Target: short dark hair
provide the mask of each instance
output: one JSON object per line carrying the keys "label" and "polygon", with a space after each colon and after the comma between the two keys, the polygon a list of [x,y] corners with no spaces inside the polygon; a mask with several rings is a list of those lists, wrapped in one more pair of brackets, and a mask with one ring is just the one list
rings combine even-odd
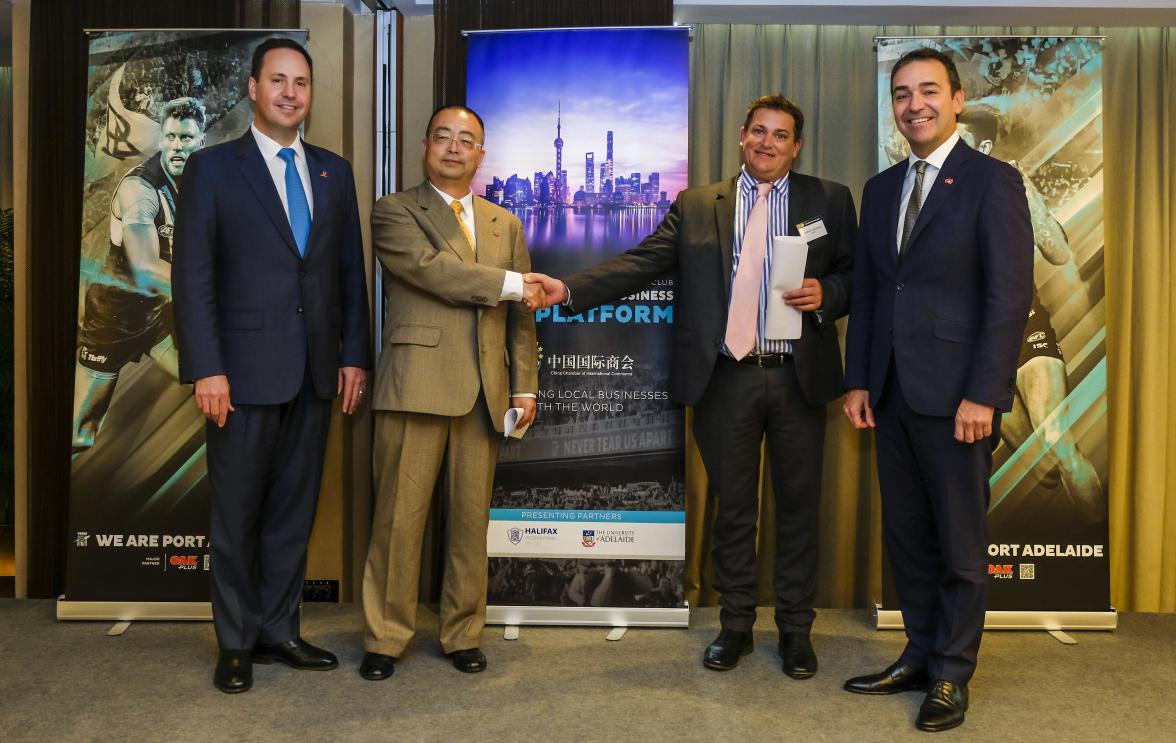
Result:
{"label": "short dark hair", "polygon": [[309,54],[303,46],[294,40],[284,37],[272,37],[260,43],[253,51],[250,76],[255,80],[259,79],[265,54],[270,51],[278,49],[290,49],[295,50],[302,54],[306,61],[310,72],[313,78],[313,62]]}
{"label": "short dark hair", "polygon": [[895,75],[901,68],[913,62],[920,61],[936,61],[943,65],[947,73],[952,94],[962,90],[962,83],[954,61],[946,54],[931,47],[922,47],[910,51],[902,55],[891,69],[890,80],[891,93],[893,91]]}
{"label": "short dark hair", "polygon": [[745,130],[749,127],[756,112],[762,109],[775,110],[789,114],[794,120],[795,126],[794,138],[798,141],[803,139],[804,116],[799,106],[781,94],[763,95],[749,104],[743,126]]}
{"label": "short dark hair", "polygon": [[453,109],[463,111],[472,116],[483,130],[483,138],[485,138],[485,126],[483,121],[479,114],[467,106],[459,104],[444,104],[435,109],[428,120],[425,135],[427,138],[433,127],[433,122],[437,115],[443,111]]}
{"label": "short dark hair", "polygon": [[163,124],[169,119],[173,118],[181,121],[190,119],[195,121],[203,133],[207,122],[204,107],[197,99],[189,97],[181,97],[167,102],[162,106],[159,116],[159,124]]}

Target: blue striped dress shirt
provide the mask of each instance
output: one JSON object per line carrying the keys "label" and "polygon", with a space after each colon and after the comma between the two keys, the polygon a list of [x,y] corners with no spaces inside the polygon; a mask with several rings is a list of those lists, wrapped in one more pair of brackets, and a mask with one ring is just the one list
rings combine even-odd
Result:
{"label": "blue striped dress shirt", "polygon": [[[760,292],[759,312],[754,353],[792,353],[791,341],[780,339],[771,340],[764,337],[766,322],[766,311],[770,287],[772,256],[771,236],[784,236],[788,234],[788,210],[789,176],[785,176],[773,182],[772,188],[768,193],[768,241],[765,256],[764,272]],[[737,185],[731,281],[729,288],[729,298],[738,271],[745,228],[755,201],[757,180],[742,169]],[[731,353],[724,341],[722,352],[730,357]]]}

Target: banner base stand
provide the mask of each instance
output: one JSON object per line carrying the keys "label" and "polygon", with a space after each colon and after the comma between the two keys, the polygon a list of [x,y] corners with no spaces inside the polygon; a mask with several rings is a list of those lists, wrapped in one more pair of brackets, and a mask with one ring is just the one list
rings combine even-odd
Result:
{"label": "banner base stand", "polygon": [[504,627],[503,640],[506,641],[514,641],[519,639],[520,633],[519,626],[514,624],[509,624]]}
{"label": "banner base stand", "polygon": [[492,605],[487,607],[486,623],[494,625],[555,625],[578,626],[607,626],[615,629],[633,627],[676,627],[687,628],[689,624],[689,608],[574,607],[550,606],[506,606]]}
{"label": "banner base stand", "polygon": [[[1106,611],[986,611],[984,629],[989,630],[1041,630],[1050,632],[1067,630],[1072,631],[1114,631],[1117,627],[1117,612],[1112,607]],[[881,604],[874,604],[875,629],[879,630],[892,629],[903,629],[903,622],[900,610],[882,608]]]}
{"label": "banner base stand", "polygon": [[107,636],[112,637],[120,636],[125,633],[132,623],[131,621],[118,621],[110,627],[107,632]]}
{"label": "banner base stand", "polygon": [[606,636],[606,641],[620,641],[625,635],[627,631],[627,627],[613,627]]}
{"label": "banner base stand", "polygon": [[57,617],[58,621],[71,620],[91,620],[123,622],[146,620],[173,621],[212,621],[211,602],[125,602],[103,601],[71,601],[62,596],[57,601]]}

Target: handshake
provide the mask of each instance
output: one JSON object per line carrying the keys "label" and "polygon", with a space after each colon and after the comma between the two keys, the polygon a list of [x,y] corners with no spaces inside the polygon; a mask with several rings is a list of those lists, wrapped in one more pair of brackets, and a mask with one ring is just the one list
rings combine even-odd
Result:
{"label": "handshake", "polygon": [[523,278],[524,282],[522,303],[529,310],[533,312],[554,305],[560,304],[567,300],[568,294],[566,285],[560,280],[541,273],[524,273]]}

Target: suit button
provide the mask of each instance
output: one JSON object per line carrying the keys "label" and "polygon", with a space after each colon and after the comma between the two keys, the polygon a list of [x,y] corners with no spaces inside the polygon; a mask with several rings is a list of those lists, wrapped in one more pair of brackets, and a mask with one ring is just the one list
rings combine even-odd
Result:
{"label": "suit button", "polygon": [[307,273],[304,271],[300,271],[299,274],[300,278],[303,279],[307,278]]}
{"label": "suit button", "polygon": [[298,314],[302,314],[303,312],[303,308],[300,306],[299,306],[296,311]]}
{"label": "suit button", "polygon": [[904,286],[901,282],[896,285],[896,290],[899,292],[903,291]]}

